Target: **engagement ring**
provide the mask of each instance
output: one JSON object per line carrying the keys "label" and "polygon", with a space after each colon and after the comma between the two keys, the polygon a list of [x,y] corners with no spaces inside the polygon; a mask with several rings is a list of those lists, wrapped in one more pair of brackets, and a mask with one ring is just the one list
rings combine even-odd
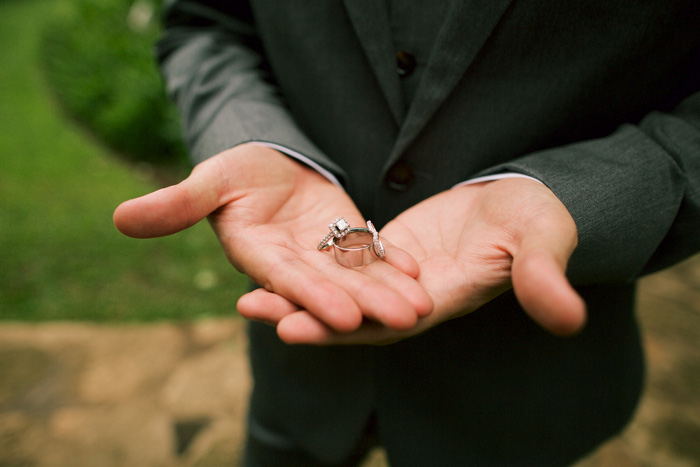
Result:
{"label": "engagement ring", "polygon": [[343,217],[339,217],[331,222],[328,226],[330,231],[330,233],[318,244],[317,249],[319,250],[323,250],[329,247],[333,244],[332,240],[337,238],[338,239],[343,237],[349,233],[351,228],[349,224]]}

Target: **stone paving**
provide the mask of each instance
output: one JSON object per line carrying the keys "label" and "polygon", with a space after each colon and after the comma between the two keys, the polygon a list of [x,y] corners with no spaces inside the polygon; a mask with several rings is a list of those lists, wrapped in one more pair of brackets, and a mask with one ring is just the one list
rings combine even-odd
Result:
{"label": "stone paving", "polygon": [[[74,323],[23,324],[5,323],[0,325],[0,466],[73,467],[101,466],[217,466],[238,464],[244,428],[247,395],[251,386],[246,357],[246,342],[242,320],[226,319],[186,324],[127,325],[109,326]],[[700,256],[666,271],[642,280],[639,313],[643,326],[649,364],[647,391],[636,416],[624,433],[581,462],[576,467],[700,466]],[[375,451],[365,463],[365,467],[386,466],[382,451]]]}

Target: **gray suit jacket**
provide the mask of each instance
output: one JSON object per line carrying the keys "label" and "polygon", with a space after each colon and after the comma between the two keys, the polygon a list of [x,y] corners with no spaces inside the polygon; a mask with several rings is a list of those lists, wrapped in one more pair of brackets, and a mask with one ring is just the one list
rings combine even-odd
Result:
{"label": "gray suit jacket", "polygon": [[[256,386],[251,409],[263,423],[299,437],[307,448],[330,461],[348,452],[372,410],[377,412],[381,434],[393,462],[402,465],[464,465],[471,459],[481,463],[567,463],[622,427],[634,407],[642,382],[642,360],[633,313],[634,281],[639,275],[665,267],[700,251],[700,3],[693,1],[463,0],[448,3],[427,55],[418,57],[418,84],[396,74],[397,28],[396,6],[414,3],[361,0],[250,1],[172,1],[159,54],[167,84],[184,117],[185,131],[195,162],[246,141],[270,141],[300,151],[338,176],[365,216],[382,225],[407,207],[474,175],[513,171],[540,178],[564,203],[576,221],[580,243],[570,263],[568,274],[588,303],[590,316],[586,330],[574,339],[557,339],[543,332],[523,315],[511,293],[506,293],[477,312],[442,325],[428,333],[385,348],[291,348],[280,344],[270,328],[252,326],[251,347]],[[402,187],[386,182],[396,164],[411,172]],[[421,44],[415,36],[405,43]]]}

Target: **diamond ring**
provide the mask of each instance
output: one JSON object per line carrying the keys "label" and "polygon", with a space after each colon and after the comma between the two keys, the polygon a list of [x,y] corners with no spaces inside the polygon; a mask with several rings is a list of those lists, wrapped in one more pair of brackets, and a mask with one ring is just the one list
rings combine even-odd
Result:
{"label": "diamond ring", "polygon": [[339,239],[345,236],[349,233],[351,228],[349,224],[343,217],[340,217],[330,222],[328,226],[330,231],[318,245],[317,248],[319,250],[323,250],[329,247],[333,244],[333,239]]}

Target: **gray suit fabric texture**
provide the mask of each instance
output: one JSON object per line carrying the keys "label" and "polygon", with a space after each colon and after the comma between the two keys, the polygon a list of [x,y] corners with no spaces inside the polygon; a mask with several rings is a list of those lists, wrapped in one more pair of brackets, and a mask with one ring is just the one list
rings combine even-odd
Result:
{"label": "gray suit fabric texture", "polygon": [[[251,354],[255,383],[250,412],[255,424],[292,441],[311,456],[329,464],[341,462],[354,450],[371,418],[392,465],[564,465],[580,457],[620,430],[632,415],[643,384],[643,357],[633,310],[635,280],[700,251],[700,3],[693,1],[470,0],[443,2],[366,0],[250,1],[175,1],[166,10],[166,31],[157,51],[166,83],[183,116],[184,131],[195,163],[241,143],[255,141],[276,143],[303,154],[336,175],[365,216],[381,226],[409,207],[476,175],[516,172],[532,176],[546,184],[562,201],[576,222],[580,242],[569,264],[568,276],[589,306],[589,323],[581,334],[564,340],[547,334],[526,317],[512,294],[507,292],[471,315],[449,321],[422,335],[385,347],[312,348],[284,346],[268,326],[251,324]],[[387,173],[398,163],[411,167],[415,178],[400,190],[386,182]],[[416,57],[416,73],[401,77],[396,70],[396,55],[406,49]]]}

